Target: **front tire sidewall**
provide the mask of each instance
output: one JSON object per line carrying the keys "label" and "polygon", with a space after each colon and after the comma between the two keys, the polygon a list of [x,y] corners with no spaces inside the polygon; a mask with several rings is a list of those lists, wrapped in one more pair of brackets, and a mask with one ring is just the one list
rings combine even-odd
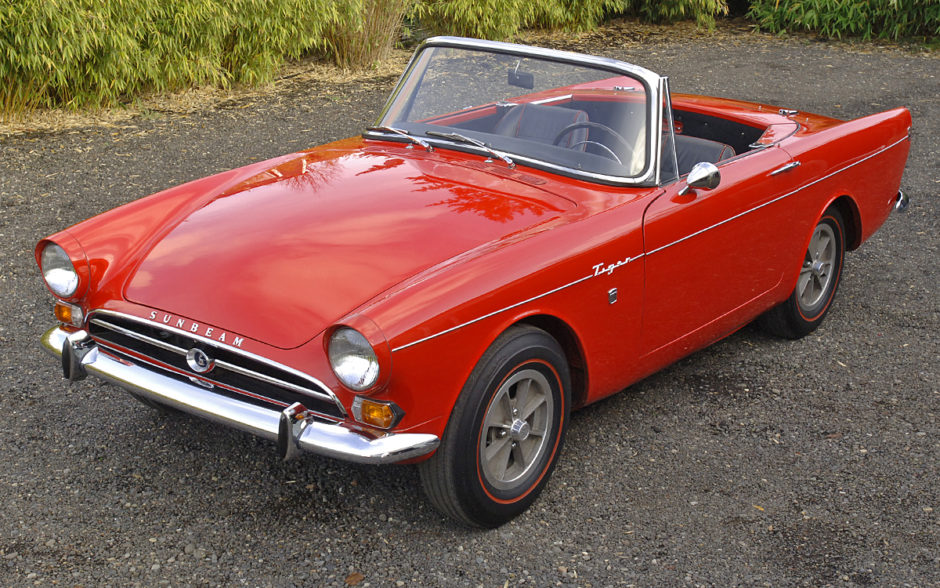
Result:
{"label": "front tire sidewall", "polygon": [[[519,328],[508,332],[494,343],[478,364],[465,385],[454,411],[438,452],[432,459],[449,458],[451,481],[461,518],[474,526],[493,527],[504,523],[526,510],[541,492],[550,476],[562,447],[569,414],[570,394],[570,376],[563,352],[555,341],[543,331],[533,328]],[[480,461],[480,449],[486,413],[503,383],[522,370],[536,370],[548,381],[552,393],[551,422],[546,433],[548,441],[529,471],[508,488],[497,488],[488,481]]]}
{"label": "front tire sidewall", "polygon": [[[560,448],[561,435],[566,419],[565,403],[560,382],[560,375],[550,363],[538,357],[517,357],[503,368],[513,365],[517,359],[521,361],[513,367],[504,370],[503,378],[498,381],[494,378],[486,387],[489,392],[487,402],[479,407],[473,417],[473,423],[466,423],[474,429],[473,441],[475,449],[474,471],[465,473],[474,476],[485,496],[476,496],[477,499],[488,500],[498,504],[508,505],[525,500],[529,494],[541,487],[540,483],[549,473],[549,465],[553,463],[555,456]],[[496,393],[510,377],[524,370],[533,370],[538,372],[548,381],[554,401],[549,412],[551,421],[547,436],[547,443],[541,451],[537,460],[526,474],[507,489],[496,488],[488,479],[481,461],[481,449],[484,433],[483,424],[485,416],[492,404],[497,400]]]}

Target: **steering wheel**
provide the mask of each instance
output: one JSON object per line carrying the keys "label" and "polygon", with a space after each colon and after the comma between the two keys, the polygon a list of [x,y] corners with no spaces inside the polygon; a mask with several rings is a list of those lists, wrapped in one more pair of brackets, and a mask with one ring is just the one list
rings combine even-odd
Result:
{"label": "steering wheel", "polygon": [[[625,138],[611,128],[603,124],[591,121],[583,121],[570,124],[561,129],[553,141],[553,145],[558,145],[564,136],[576,130],[584,128],[595,129],[605,132],[611,136],[621,145],[626,148],[627,152],[632,156],[634,151],[633,146],[629,144]],[[596,141],[588,140],[583,140],[571,146],[572,148],[582,144],[593,144],[603,148],[612,158],[622,165],[620,158],[608,147]]]}
{"label": "steering wheel", "polygon": [[590,140],[583,140],[569,146],[570,149],[574,149],[580,145],[584,145],[589,144],[593,145],[601,149],[606,152],[606,154],[616,161],[619,165],[623,165],[623,163],[619,157],[617,156],[615,152],[605,145],[599,142]]}

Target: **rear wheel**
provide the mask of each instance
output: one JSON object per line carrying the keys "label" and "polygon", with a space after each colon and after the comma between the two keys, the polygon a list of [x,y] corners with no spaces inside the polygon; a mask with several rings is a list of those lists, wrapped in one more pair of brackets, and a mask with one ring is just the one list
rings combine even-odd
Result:
{"label": "rear wheel", "polygon": [[529,326],[518,326],[510,329],[495,341],[480,360],[465,385],[452,413],[439,448],[432,457],[419,465],[422,483],[429,500],[440,512],[472,526],[493,527],[503,524],[526,510],[542,490],[551,474],[562,446],[569,413],[570,375],[563,351],[556,341],[542,330]]}
{"label": "rear wheel", "polygon": [[824,213],[813,231],[796,286],[787,300],[768,311],[758,319],[759,326],[771,334],[792,339],[801,338],[817,328],[828,311],[839,284],[844,259],[845,245],[844,220],[837,209],[831,208]]}

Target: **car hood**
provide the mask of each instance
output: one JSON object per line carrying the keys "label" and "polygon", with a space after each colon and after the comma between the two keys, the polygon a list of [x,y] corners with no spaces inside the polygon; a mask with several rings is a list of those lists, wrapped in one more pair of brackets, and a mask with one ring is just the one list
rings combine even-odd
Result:
{"label": "car hood", "polygon": [[125,295],[130,301],[221,328],[285,349],[299,346],[364,303],[402,281],[473,251],[501,245],[504,240],[554,223],[576,204],[536,187],[541,178],[474,161],[451,154],[415,152],[401,147],[372,146],[353,150],[323,149],[302,153],[204,201],[198,208],[169,223],[126,284]]}

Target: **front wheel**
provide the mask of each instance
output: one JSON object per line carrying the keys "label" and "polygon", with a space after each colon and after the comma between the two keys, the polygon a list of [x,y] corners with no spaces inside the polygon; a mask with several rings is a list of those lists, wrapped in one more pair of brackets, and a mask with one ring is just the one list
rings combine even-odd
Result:
{"label": "front wheel", "polygon": [[551,474],[562,446],[569,413],[570,395],[570,375],[563,351],[557,342],[543,330],[529,326],[517,326],[508,330],[493,343],[473,370],[457,401],[438,449],[432,457],[419,465],[422,484],[431,503],[442,513],[472,526],[496,527],[522,513],[538,496]]}
{"label": "front wheel", "polygon": [[758,319],[759,326],[769,333],[786,338],[796,339],[805,336],[817,328],[828,311],[840,281],[844,258],[845,246],[844,220],[837,209],[831,208],[825,212],[815,228],[809,243],[795,288],[787,300],[768,311]]}

